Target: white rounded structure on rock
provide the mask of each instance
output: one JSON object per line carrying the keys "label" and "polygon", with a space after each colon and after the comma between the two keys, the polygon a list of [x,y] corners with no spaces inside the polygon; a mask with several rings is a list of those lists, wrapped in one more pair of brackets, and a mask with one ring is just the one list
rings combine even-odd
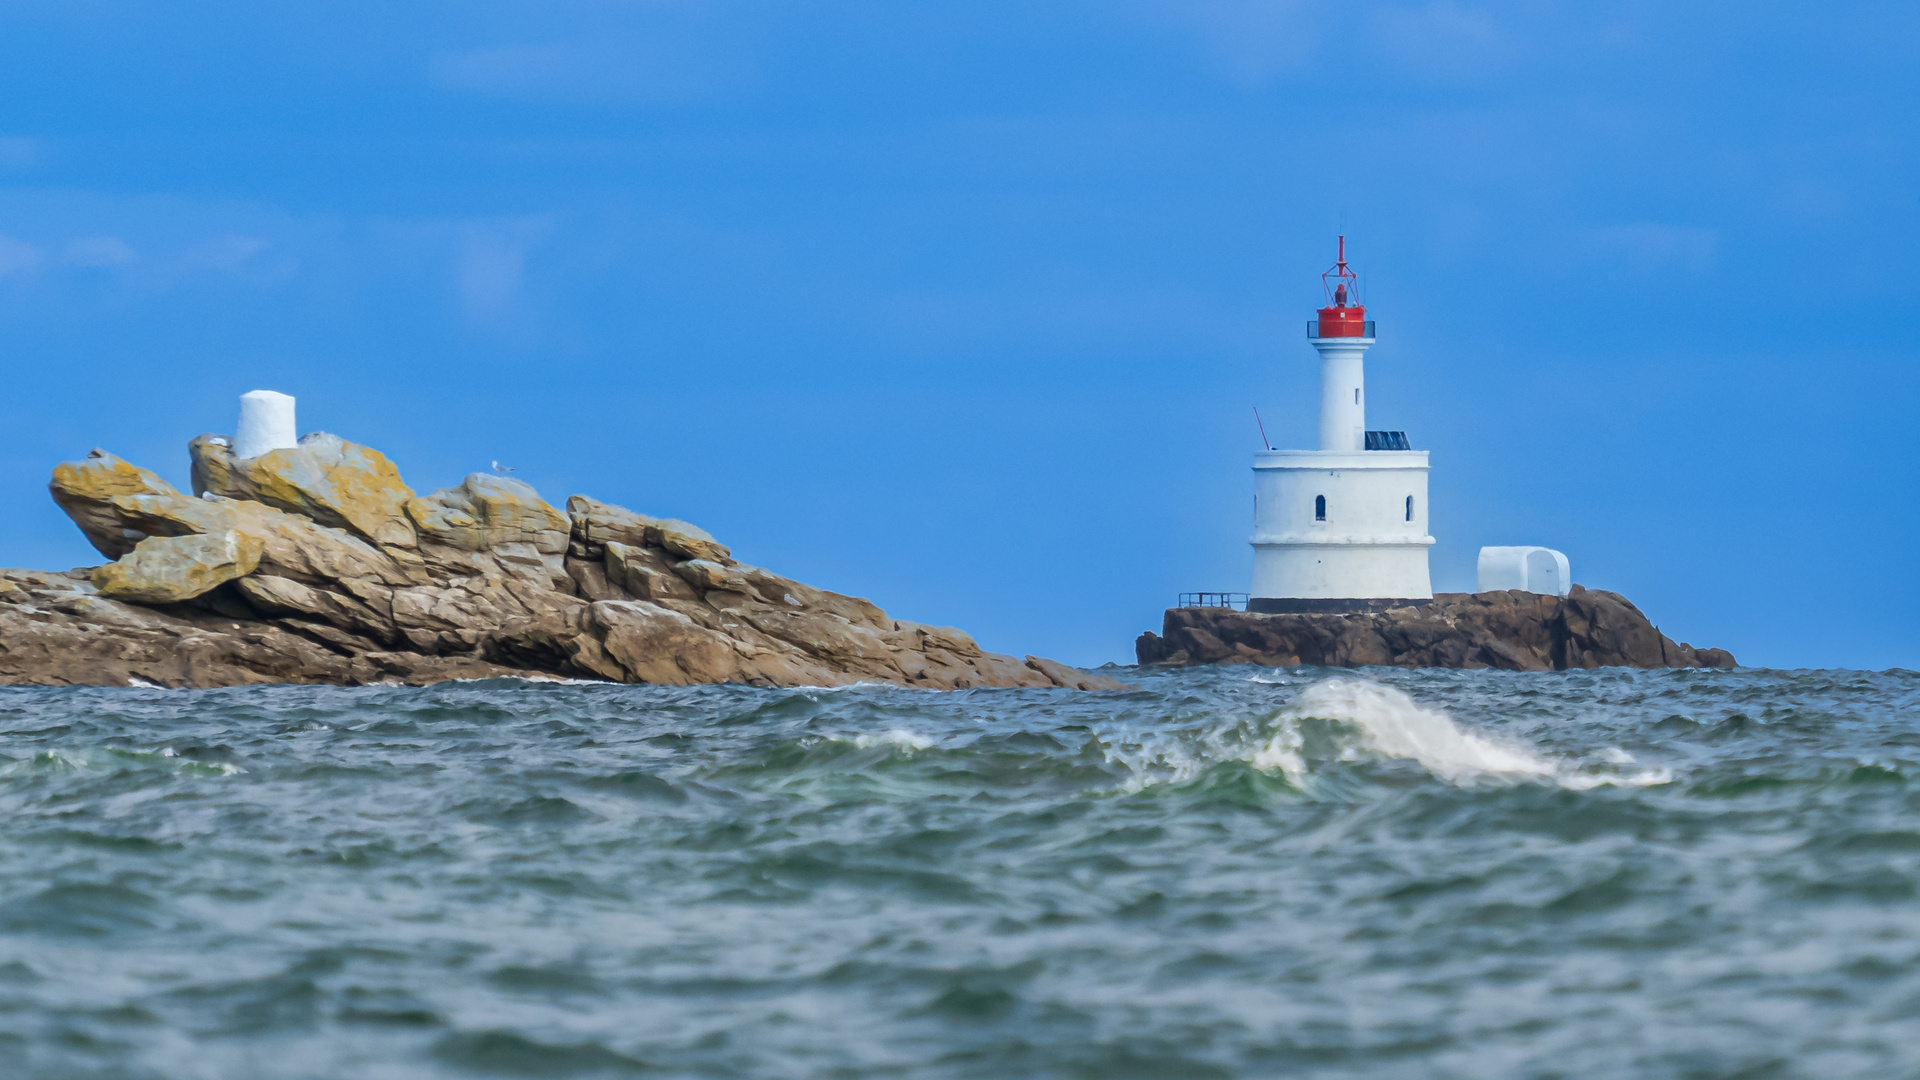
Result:
{"label": "white rounded structure on rock", "polygon": [[235,458],[252,458],[276,449],[297,447],[298,443],[295,415],[296,399],[292,396],[268,390],[254,390],[240,396],[241,408],[233,452]]}
{"label": "white rounded structure on rock", "polygon": [[1267,450],[1254,453],[1255,493],[1254,571],[1248,610],[1256,612],[1351,612],[1432,602],[1428,552],[1435,540],[1427,532],[1428,453],[1409,449],[1403,431],[1366,431],[1363,357],[1375,341],[1374,328],[1356,294],[1357,278],[1344,259],[1344,237],[1336,267],[1322,275],[1329,301],[1309,329],[1309,341],[1320,354],[1322,383],[1319,450]]}
{"label": "white rounded structure on rock", "polygon": [[1571,587],[1570,565],[1566,556],[1557,550],[1534,546],[1487,546],[1480,549],[1477,564],[1477,592],[1516,590],[1555,596],[1567,596]]}

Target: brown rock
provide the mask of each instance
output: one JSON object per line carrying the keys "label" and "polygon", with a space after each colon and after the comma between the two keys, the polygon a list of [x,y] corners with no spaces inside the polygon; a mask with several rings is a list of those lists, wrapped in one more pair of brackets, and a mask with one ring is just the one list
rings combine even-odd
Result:
{"label": "brown rock", "polygon": [[0,571],[0,685],[62,685],[208,687],[287,682],[356,685],[388,682],[420,685],[447,679],[536,674],[489,663],[476,657],[445,657],[369,652],[348,656],[275,621],[240,620],[180,604],[162,610],[100,597],[85,572]]}
{"label": "brown rock", "polygon": [[717,589],[723,589],[744,593],[751,587],[740,574],[730,572],[728,568],[720,563],[700,558],[690,558],[674,564],[673,571],[700,592]]}
{"label": "brown rock", "polygon": [[648,538],[649,542],[685,559],[725,563],[732,562],[730,550],[701,529],[688,523],[666,518],[649,526]]}
{"label": "brown rock", "polygon": [[574,583],[574,591],[588,601],[594,601],[626,598],[627,591],[613,580],[613,570],[610,557],[605,561],[570,556],[565,559],[566,571]]}
{"label": "brown rock", "polygon": [[698,602],[702,596],[689,580],[676,572],[669,560],[671,556],[662,549],[635,548],[610,540],[605,547],[605,564],[607,580],[624,591],[627,597],[644,600]]}
{"label": "brown rock", "polygon": [[344,531],[319,525],[302,515],[287,513],[258,503],[210,496],[199,498],[177,495],[117,495],[93,506],[99,513],[112,515],[128,529],[158,536],[206,535],[231,530],[259,538],[263,542],[261,567],[300,579],[321,580],[365,579],[403,585],[410,580],[400,565],[378,549]]}
{"label": "brown rock", "polygon": [[568,514],[573,538],[583,544],[600,545],[616,542],[635,548],[660,547],[680,559],[704,560],[726,564],[732,562],[730,550],[700,528],[684,521],[656,518],[576,494],[567,500]]}
{"label": "brown rock", "polygon": [[264,545],[260,537],[229,529],[215,534],[153,537],[140,541],[131,553],[93,571],[90,579],[102,597],[147,604],[176,603],[202,595],[220,585],[252,573],[258,566]]}
{"label": "brown rock", "polygon": [[658,571],[647,565],[643,550],[615,540],[605,542],[603,561],[606,579],[611,585],[624,590],[632,596],[641,599],[652,599],[655,593],[655,581],[660,575]]}
{"label": "brown rock", "polygon": [[664,686],[747,681],[739,654],[726,636],[700,626],[681,612],[641,601],[610,601],[593,605],[588,616],[607,656],[622,667],[627,680]]}
{"label": "brown rock", "polygon": [[986,651],[960,630],[896,621],[867,600],[824,591],[733,561],[730,551],[700,529],[575,496],[564,518],[525,484],[477,473],[452,489],[412,498],[386,458],[330,436],[310,437],[298,447],[236,461],[222,436],[202,436],[191,445],[198,498],[180,494],[152,475],[104,454],[56,470],[54,495],[103,551],[121,560],[95,571],[107,592],[165,606],[163,611],[102,596],[88,577],[10,571],[0,581],[0,682],[125,684],[130,678],[171,686],[213,686],[265,681],[352,683],[536,673],[658,684],[736,682],[770,686],[837,685],[866,680],[929,688],[1012,686],[1111,689],[1120,684],[1033,656],[1023,661]]}
{"label": "brown rock", "polygon": [[526,545],[544,555],[562,555],[567,549],[570,521],[541,499],[531,486],[516,480],[477,473],[469,475],[458,488],[443,489],[409,501],[405,508],[423,537],[448,546],[469,551],[489,551],[516,544]]}
{"label": "brown rock", "polygon": [[236,500],[248,500],[311,518],[318,524],[340,528],[376,544],[411,547],[416,543],[415,529],[404,508],[414,496],[394,465],[379,452],[326,433],[314,433],[301,438],[297,447],[277,449],[248,459],[233,459],[230,441],[223,436],[200,435],[189,444],[196,495],[209,492]]}
{"label": "brown rock", "polygon": [[344,592],[312,587],[294,580],[267,574],[260,574],[238,580],[235,587],[250,607],[268,616],[291,616],[303,623],[319,622],[381,643],[392,643],[402,637],[392,616],[392,592],[376,596],[373,604]]}
{"label": "brown rock", "polygon": [[178,492],[152,472],[138,468],[96,447],[84,460],[62,463],[55,468],[49,487],[54,499],[69,515],[94,547],[109,558],[116,559],[130,552],[147,534],[131,528],[105,505],[112,497],[134,495],[176,496]]}
{"label": "brown rock", "polygon": [[1537,671],[1610,666],[1653,667],[1734,667],[1734,658],[1723,650],[1696,650],[1665,637],[1624,596],[1575,586],[1565,598],[1516,591],[1437,595],[1432,604],[1353,614],[1256,614],[1217,608],[1179,608],[1167,610],[1161,634],[1145,633],[1135,642],[1139,663],[1165,666],[1249,662],[1272,666],[1314,665],[1473,668]]}
{"label": "brown rock", "polygon": [[188,447],[191,466],[191,484],[194,495],[202,495],[211,492],[233,498],[245,498],[242,482],[233,467],[232,440],[230,436],[204,433],[189,441]]}
{"label": "brown rock", "polygon": [[1125,689],[1124,685],[1109,677],[1093,675],[1044,658],[1029,655],[1024,658],[1026,666],[1043,675],[1057,687],[1088,691]]}
{"label": "brown rock", "polygon": [[658,519],[639,514],[621,507],[599,502],[583,495],[573,495],[566,502],[573,538],[587,544],[603,545],[616,542],[635,548],[644,548],[648,543],[649,530],[660,523]]}

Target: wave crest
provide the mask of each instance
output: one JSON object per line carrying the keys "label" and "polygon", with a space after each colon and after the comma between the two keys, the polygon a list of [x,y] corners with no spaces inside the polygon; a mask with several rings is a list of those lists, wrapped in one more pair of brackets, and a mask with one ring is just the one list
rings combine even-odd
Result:
{"label": "wave crest", "polygon": [[1337,677],[1310,684],[1267,721],[1144,736],[1107,749],[1109,759],[1126,766],[1133,778],[1129,790],[1194,780],[1211,767],[1236,760],[1284,777],[1291,787],[1311,794],[1332,765],[1387,759],[1413,761],[1436,779],[1459,787],[1490,783],[1549,783],[1580,791],[1604,785],[1640,786],[1670,782],[1667,770],[1623,771],[1634,760],[1618,748],[1607,748],[1590,762],[1543,755],[1525,744],[1465,729],[1442,709],[1421,704],[1399,689],[1360,679]]}

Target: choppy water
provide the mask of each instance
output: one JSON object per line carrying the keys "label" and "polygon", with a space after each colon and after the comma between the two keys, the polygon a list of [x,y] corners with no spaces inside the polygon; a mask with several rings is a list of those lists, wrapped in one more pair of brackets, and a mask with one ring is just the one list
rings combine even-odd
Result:
{"label": "choppy water", "polygon": [[1280,672],[1235,668],[1136,674],[1137,692],[674,689],[491,682],[416,689],[0,690],[0,1075],[34,1077],[1034,1077],[1419,1076],[1881,1077],[1920,1075],[1920,675],[1901,672]]}

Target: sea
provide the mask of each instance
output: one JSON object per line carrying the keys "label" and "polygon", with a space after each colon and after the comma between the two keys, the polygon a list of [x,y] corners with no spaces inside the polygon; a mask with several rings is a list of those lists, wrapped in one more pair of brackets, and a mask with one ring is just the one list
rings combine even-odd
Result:
{"label": "sea", "polygon": [[0,689],[0,1075],[9,1078],[565,1078],[1920,1077],[1920,675],[1910,671],[1609,670],[1542,673],[1228,668],[1111,671],[1134,688],[1112,693],[1024,690],[666,688],[506,680],[406,688]]}

